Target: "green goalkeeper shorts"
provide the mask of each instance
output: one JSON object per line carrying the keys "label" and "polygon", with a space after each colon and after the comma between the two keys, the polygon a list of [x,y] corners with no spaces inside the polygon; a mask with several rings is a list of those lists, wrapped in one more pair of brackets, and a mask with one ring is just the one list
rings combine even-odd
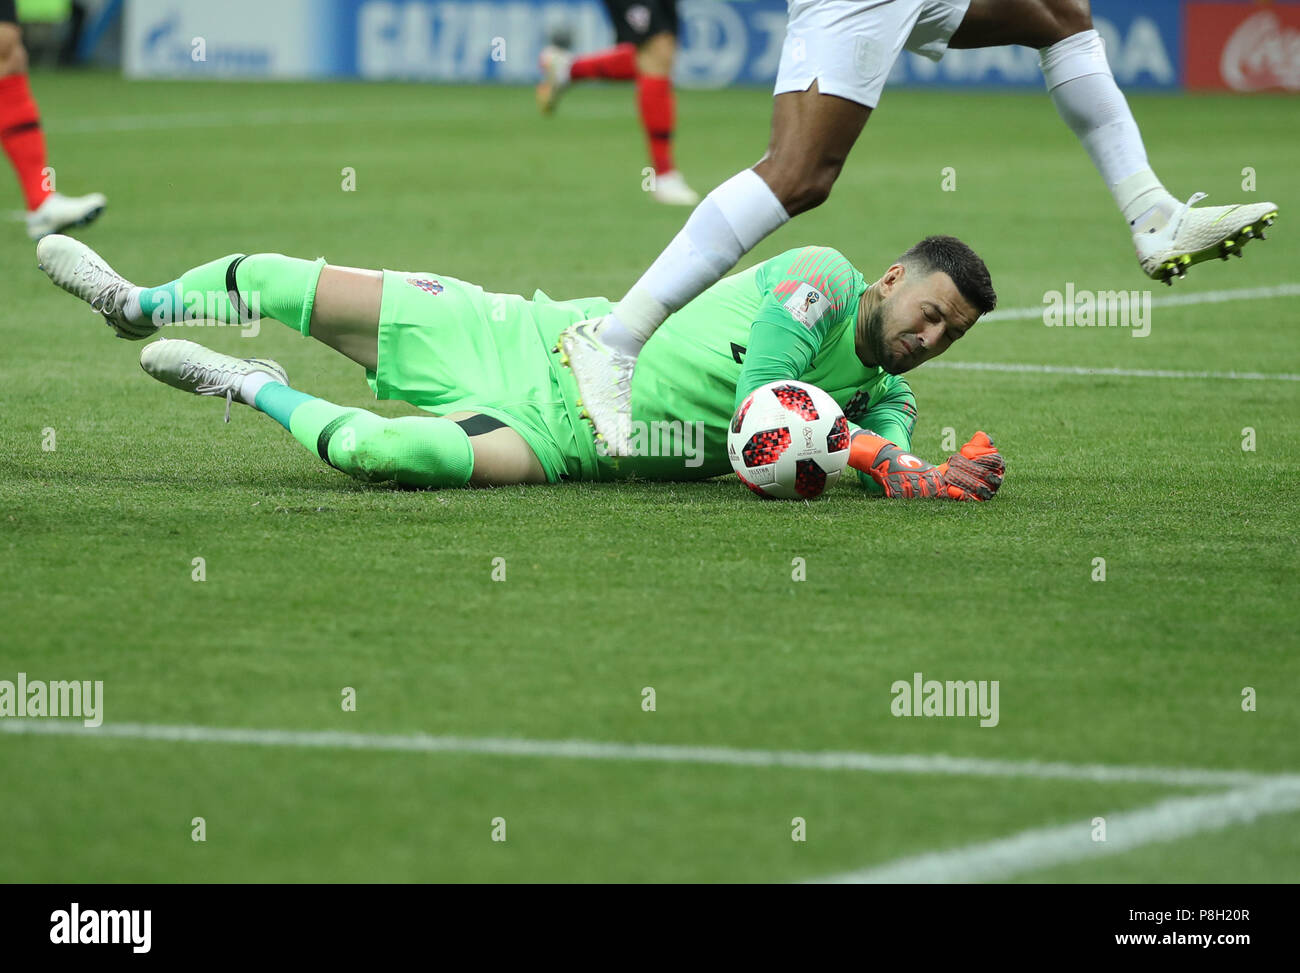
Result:
{"label": "green goalkeeper shorts", "polygon": [[439,415],[469,411],[491,416],[518,432],[537,456],[550,483],[566,478],[592,480],[600,475],[590,426],[578,416],[576,383],[553,349],[560,332],[578,319],[607,312],[612,305],[602,298],[554,303],[539,291],[532,301],[518,295],[490,293],[475,285],[445,275],[385,270],[382,292],[376,370],[367,372],[367,380],[378,399],[399,399]]}

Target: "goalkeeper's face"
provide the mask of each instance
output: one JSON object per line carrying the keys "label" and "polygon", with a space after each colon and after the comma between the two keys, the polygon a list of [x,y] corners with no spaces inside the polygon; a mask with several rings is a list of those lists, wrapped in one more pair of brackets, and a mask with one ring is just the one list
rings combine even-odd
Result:
{"label": "goalkeeper's face", "polygon": [[946,273],[936,271],[924,276],[908,271],[902,264],[894,264],[876,285],[879,298],[866,315],[865,336],[868,350],[876,364],[891,374],[901,374],[943,353],[973,325],[978,315],[974,307],[966,300]]}

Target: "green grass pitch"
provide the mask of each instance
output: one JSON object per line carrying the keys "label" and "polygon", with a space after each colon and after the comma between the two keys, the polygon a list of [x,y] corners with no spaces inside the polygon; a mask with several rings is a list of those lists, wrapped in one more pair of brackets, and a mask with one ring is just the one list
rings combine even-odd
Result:
{"label": "green grass pitch", "polygon": [[[846,482],[815,504],[759,502],[731,478],[695,485],[616,484],[419,493],[361,486],[322,465],[267,418],[162,388],[138,370],[140,345],[116,340],[91,312],[48,284],[18,223],[2,233],[4,382],[0,384],[0,679],[103,679],[106,723],[866,753],[1289,773],[1300,770],[1297,567],[1300,382],[919,369],[916,452],[937,463],[944,429],[989,431],[1009,462],[1004,490],[986,506],[872,501]],[[499,755],[0,734],[0,881],[795,881],[978,844],[1038,828],[1113,816],[1207,789],[1131,783]],[[443,272],[508,292],[619,296],[685,219],[642,194],[643,147],[630,87],[575,89],[552,120],[538,117],[528,90],[406,85],[128,83],[109,75],[34,76],[62,192],[105,191],[110,209],[81,236],[136,282],[157,283],[224,253],[275,251],[349,265]],[[786,225],[742,264],[809,242],[839,247],[871,278],[925,233],[956,233],[986,257],[1005,309],[1035,307],[1052,288],[1150,289],[1155,297],[1295,283],[1300,184],[1294,165],[1293,99],[1132,96],[1154,167],[1175,194],[1210,191],[1210,204],[1271,198],[1283,212],[1274,237],[1229,264],[1202,264],[1171,292],[1141,276],[1121,221],[1089,162],[1044,95],[887,92],[828,204]],[[983,322],[943,360],[1217,372],[1300,373],[1294,297],[1154,307],[1150,336],[1136,340],[1123,328],[1048,328],[1032,318]],[[1008,875],[1034,881],[1286,881],[1300,869],[1300,812]],[[680,94],[679,165],[701,191],[756,160],[766,142],[771,97],[759,89]],[[304,391],[394,415],[415,410],[373,402],[355,366],[269,321],[254,341],[217,327],[185,333],[225,351],[276,357]],[[892,717],[890,685],[920,670],[927,678],[1000,681],[1000,722]],[[207,841],[191,840],[192,818],[205,818]],[[191,581],[193,558],[206,559],[206,581]],[[342,710],[343,687],[356,689],[357,711]],[[655,688],[656,711],[642,711],[642,688]],[[807,841],[791,840],[793,818],[805,819]]]}

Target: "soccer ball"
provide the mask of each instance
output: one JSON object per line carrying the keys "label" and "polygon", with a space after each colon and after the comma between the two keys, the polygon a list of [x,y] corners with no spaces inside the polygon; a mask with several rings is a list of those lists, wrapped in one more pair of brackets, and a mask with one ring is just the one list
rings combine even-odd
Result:
{"label": "soccer ball", "polygon": [[838,478],[848,461],[850,434],[847,419],[831,396],[813,385],[795,381],[779,381],[757,388],[741,403],[729,427],[727,442],[729,459],[738,476],[751,490],[764,497],[784,499],[815,499]]}

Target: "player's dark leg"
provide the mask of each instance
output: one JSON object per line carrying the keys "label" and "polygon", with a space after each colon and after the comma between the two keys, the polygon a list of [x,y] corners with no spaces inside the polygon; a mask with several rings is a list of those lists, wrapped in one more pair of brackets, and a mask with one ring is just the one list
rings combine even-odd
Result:
{"label": "player's dark leg", "polygon": [[824,203],[852,147],[870,115],[871,109],[846,99],[820,94],[815,81],[808,90],[775,96],[768,153],[754,167],[743,171],[713,190],[693,212],[680,232],[619,304],[601,339],[633,355],[662,321],[723,276],[751,248],[791,217]]}
{"label": "player's dark leg", "polygon": [[1016,45],[1044,48],[1081,32],[1093,29],[1089,0],[972,0],[960,25],[949,40],[949,47],[955,49],[979,48],[995,46]]}
{"label": "player's dark leg", "polygon": [[1271,223],[1277,212],[1272,203],[1190,209],[1199,196],[1184,204],[1167,191],[1150,167],[1140,132],[1128,104],[1113,77],[1100,36],[1093,28],[1089,0],[972,0],[964,19],[950,40],[950,48],[975,48],[1016,44],[1037,48],[1048,90],[1060,116],[1081,141],[1128,224],[1143,269],[1149,276],[1169,282],[1192,264],[1214,256],[1240,255],[1242,245]]}
{"label": "player's dark leg", "polygon": [[752,169],[744,170],[717,188],[696,208],[681,231],[621,302],[601,339],[633,355],[662,321],[723,276],[751,248],[793,216],[824,203],[872,109],[843,98],[820,94],[816,81],[805,91],[785,93],[775,96],[768,152]]}
{"label": "player's dark leg", "polygon": [[853,146],[870,116],[872,109],[845,99],[820,94],[816,82],[807,91],[783,93],[775,97],[769,146],[764,158],[753,167],[791,217],[825,203]]}

